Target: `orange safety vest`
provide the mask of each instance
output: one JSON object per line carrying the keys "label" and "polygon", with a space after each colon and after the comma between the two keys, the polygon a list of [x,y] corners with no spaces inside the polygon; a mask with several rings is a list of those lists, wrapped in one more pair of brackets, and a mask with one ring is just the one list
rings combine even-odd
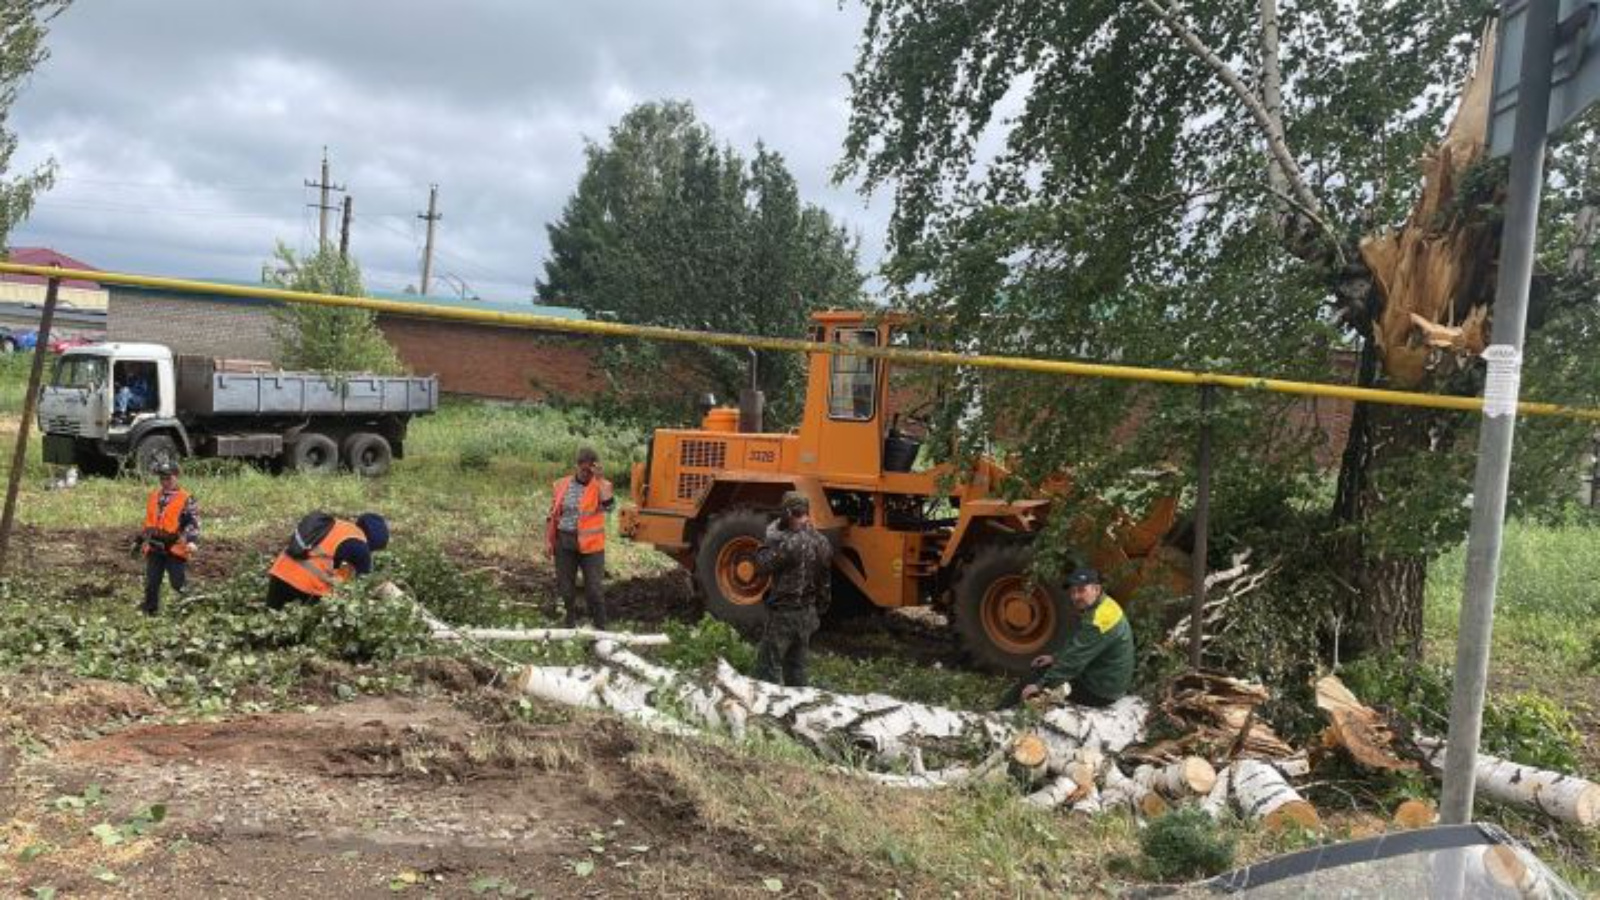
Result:
{"label": "orange safety vest", "polygon": [[[180,518],[190,498],[190,494],[180,488],[175,491],[164,509],[161,508],[159,501],[161,489],[157,488],[149,495],[144,523],[147,535],[154,530],[170,534],[180,534]],[[181,537],[166,549],[170,555],[179,559],[188,559],[187,541]],[[150,544],[146,543],[144,547],[144,553],[149,554],[153,552]]]}
{"label": "orange safety vest", "polygon": [[[586,554],[602,552],[605,546],[605,514],[600,502],[600,477],[591,477],[580,499],[577,526],[578,548],[580,553]],[[556,545],[558,528],[564,499],[574,476],[570,475],[557,480],[552,487],[553,494],[552,505],[547,525],[547,544],[553,554]]]}
{"label": "orange safety vest", "polygon": [[302,593],[321,598],[331,592],[336,584],[349,581],[353,571],[347,567],[335,567],[334,556],[340,544],[349,539],[366,540],[365,534],[356,524],[336,519],[328,534],[313,548],[305,559],[297,559],[281,551],[268,574]]}

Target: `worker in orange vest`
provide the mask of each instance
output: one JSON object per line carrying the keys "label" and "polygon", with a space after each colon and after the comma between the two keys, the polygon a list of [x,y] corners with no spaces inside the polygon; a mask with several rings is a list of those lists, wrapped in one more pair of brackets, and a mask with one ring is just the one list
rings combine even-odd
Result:
{"label": "worker in orange vest", "polygon": [[186,583],[186,563],[196,548],[200,526],[195,499],[178,484],[179,467],[171,461],[158,463],[153,469],[159,480],[159,485],[149,494],[139,544],[146,563],[145,591],[141,609],[148,617],[158,614],[163,577],[169,580],[175,592],[181,595]]}
{"label": "worker in orange vest", "polygon": [[277,610],[292,602],[316,602],[333,591],[336,586],[373,571],[373,553],[385,548],[390,540],[386,519],[375,513],[364,513],[351,522],[320,512],[313,512],[302,519],[284,550],[278,555],[269,571],[269,584],[266,602],[270,608]]}
{"label": "worker in orange vest", "polygon": [[552,486],[552,500],[546,528],[546,545],[555,562],[557,592],[564,605],[567,627],[577,625],[576,576],[581,569],[589,615],[597,628],[605,629],[608,623],[602,589],[604,566],[605,516],[615,505],[613,484],[603,477],[596,451],[588,446],[578,451],[574,473],[557,480]]}

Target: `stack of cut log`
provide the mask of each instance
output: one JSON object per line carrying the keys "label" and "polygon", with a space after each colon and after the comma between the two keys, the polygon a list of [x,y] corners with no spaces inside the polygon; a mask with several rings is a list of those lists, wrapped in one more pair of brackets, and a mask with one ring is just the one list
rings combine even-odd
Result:
{"label": "stack of cut log", "polygon": [[[1067,704],[1044,712],[1025,728],[1014,713],[977,713],[903,701],[882,694],[855,695],[775,685],[748,678],[721,660],[709,676],[684,673],[649,662],[606,634],[545,632],[537,637],[521,632],[505,639],[582,639],[592,641],[593,663],[583,666],[526,666],[517,681],[522,691],[553,702],[614,711],[651,729],[695,737],[718,731],[742,738],[752,727],[780,731],[834,760],[866,765],[866,778],[897,787],[936,788],[1007,777],[1021,784],[1028,805],[1088,814],[1120,810],[1142,817],[1159,816],[1177,804],[1193,803],[1217,817],[1230,812],[1272,828],[1320,826],[1320,814],[1291,784],[1311,771],[1308,755],[1290,746],[1261,719],[1259,708],[1270,696],[1265,687],[1213,672],[1188,673],[1173,679],[1154,715],[1141,699],[1129,697],[1101,710]],[[1363,705],[1335,678],[1318,683],[1318,701],[1329,721],[1321,752],[1346,752],[1359,765],[1378,770],[1437,769],[1446,751],[1442,741],[1402,739],[1383,716]],[[1600,785],[1482,755],[1478,764],[1478,788],[1487,796],[1587,827],[1600,822]],[[1393,827],[1420,827],[1437,818],[1432,803],[1417,799],[1400,805]],[[458,629],[432,621],[439,639],[498,640],[493,631]],[[1151,720],[1171,737],[1145,743],[1146,726]],[[665,643],[665,637],[630,635],[625,639],[641,645]]]}

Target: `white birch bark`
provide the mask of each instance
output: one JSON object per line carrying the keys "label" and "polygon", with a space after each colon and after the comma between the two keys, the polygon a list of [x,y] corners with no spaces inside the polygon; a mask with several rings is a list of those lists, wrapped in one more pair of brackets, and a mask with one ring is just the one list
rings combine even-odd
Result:
{"label": "white birch bark", "polygon": [[[1485,795],[1501,802],[1536,809],[1556,819],[1590,828],[1600,821],[1600,785],[1572,775],[1522,765],[1485,754],[1479,754],[1475,771],[1475,786]],[[1417,744],[1424,752],[1426,761],[1437,770],[1442,770],[1446,756],[1445,741],[1429,738],[1419,738]]]}

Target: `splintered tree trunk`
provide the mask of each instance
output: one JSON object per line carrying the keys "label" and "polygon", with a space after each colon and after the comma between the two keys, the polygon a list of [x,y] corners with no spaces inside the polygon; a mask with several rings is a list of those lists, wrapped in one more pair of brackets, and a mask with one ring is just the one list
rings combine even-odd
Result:
{"label": "splintered tree trunk", "polygon": [[[1468,174],[1485,159],[1484,137],[1492,83],[1494,38],[1492,28],[1484,37],[1475,71],[1461,88],[1458,110],[1443,140],[1422,158],[1422,190],[1405,224],[1364,238],[1359,245],[1360,262],[1370,275],[1370,290],[1364,299],[1346,303],[1344,319],[1363,335],[1364,344],[1357,382],[1363,386],[1430,391],[1445,389],[1453,376],[1472,368],[1488,340],[1499,242],[1499,225],[1482,211],[1496,196],[1462,196],[1464,190],[1483,191]],[[1445,435],[1460,419],[1406,409],[1358,404],[1353,417],[1339,477],[1335,516],[1358,527],[1338,557],[1355,593],[1343,607],[1342,649],[1357,654],[1370,650],[1404,649],[1419,654],[1426,561],[1421,556],[1385,549],[1385,538],[1406,525],[1390,512],[1412,488],[1410,482],[1431,472],[1428,460],[1452,444]]]}

